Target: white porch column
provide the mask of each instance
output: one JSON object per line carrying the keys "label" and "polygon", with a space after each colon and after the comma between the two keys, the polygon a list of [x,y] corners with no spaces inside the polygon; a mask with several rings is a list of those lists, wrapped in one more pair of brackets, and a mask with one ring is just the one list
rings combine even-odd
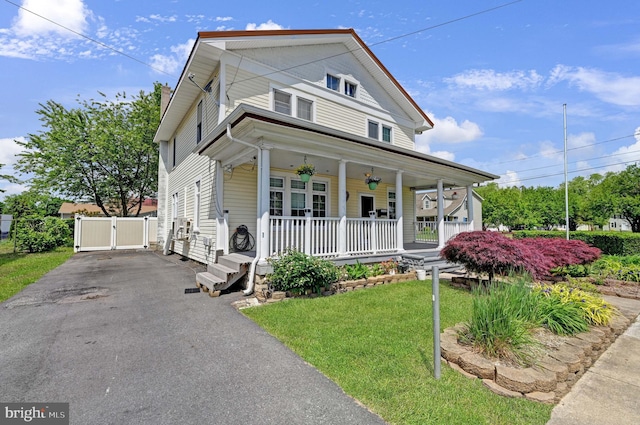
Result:
{"label": "white porch column", "polygon": [[219,102],[218,119],[218,123],[222,122],[226,116],[227,104],[226,105],[227,100],[226,85],[227,85],[226,78],[226,71],[227,59],[225,54],[223,54],[220,59],[219,76]]}
{"label": "white porch column", "polygon": [[342,256],[346,255],[347,247],[347,230],[346,213],[347,209],[346,202],[346,165],[348,161],[344,160],[340,160],[338,174],[339,179],[338,186],[338,214],[340,218],[338,240],[338,255]]}
{"label": "white porch column", "polygon": [[468,185],[466,189],[467,191],[467,220],[469,224],[469,226],[471,230],[475,230],[474,216],[473,193],[473,185]]}
{"label": "white porch column", "polygon": [[443,184],[443,180],[439,179],[437,182],[437,219],[438,241],[438,248],[440,249],[444,247],[445,241],[444,216],[444,207]]}
{"label": "white porch column", "polygon": [[228,255],[229,251],[229,244],[228,213],[225,215],[223,195],[224,191],[224,173],[221,161],[217,160],[214,163],[215,180],[214,181],[215,186],[213,189],[215,193],[214,197],[216,220],[216,250],[221,250],[223,255]]}
{"label": "white porch column", "polygon": [[396,207],[397,233],[397,248],[398,252],[404,252],[404,248],[403,243],[404,239],[403,216],[403,205],[402,182],[402,177],[403,171],[399,169],[396,173],[396,182],[395,195]]}
{"label": "white porch column", "polygon": [[260,185],[259,190],[260,226],[258,237],[258,240],[260,244],[260,262],[269,257],[270,229],[269,197],[270,181],[270,152],[271,146],[262,146],[261,151],[261,155],[260,180],[259,178]]}

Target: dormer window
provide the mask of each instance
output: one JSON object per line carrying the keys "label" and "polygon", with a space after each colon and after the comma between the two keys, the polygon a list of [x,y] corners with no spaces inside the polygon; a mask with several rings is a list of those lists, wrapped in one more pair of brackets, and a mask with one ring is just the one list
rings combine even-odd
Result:
{"label": "dormer window", "polygon": [[331,90],[341,93],[352,98],[356,98],[357,96],[358,83],[354,81],[353,76],[344,76],[340,74],[335,75],[327,73],[326,76],[326,87]]}
{"label": "dormer window", "polygon": [[326,80],[327,88],[328,88],[335,91],[340,91],[340,78],[330,74],[327,74]]}
{"label": "dormer window", "polygon": [[345,80],[344,93],[345,95],[356,98],[356,93],[357,85],[353,83],[346,81]]}

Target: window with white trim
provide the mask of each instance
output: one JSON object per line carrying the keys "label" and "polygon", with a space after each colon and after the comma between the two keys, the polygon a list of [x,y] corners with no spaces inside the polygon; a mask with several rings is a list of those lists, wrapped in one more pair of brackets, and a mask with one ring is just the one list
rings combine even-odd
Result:
{"label": "window with white trim", "polygon": [[285,92],[280,90],[274,89],[273,94],[274,92],[274,110],[287,115],[291,115],[291,98],[292,98],[291,94]]}
{"label": "window with white trim", "polygon": [[200,222],[201,197],[201,181],[199,180],[195,182],[194,191],[194,230],[199,232]]}
{"label": "window with white trim", "polygon": [[299,97],[297,99],[297,117],[309,121],[313,121],[313,101]]}
{"label": "window with white trim", "polygon": [[313,217],[327,217],[329,210],[329,180],[318,180],[314,178],[314,181],[309,183],[302,182],[297,175],[293,176],[276,175],[270,177],[270,215],[275,216],[282,216],[305,217],[305,209],[311,208]]}
{"label": "window with white trim", "polygon": [[284,182],[284,178],[280,177],[270,177],[270,216],[284,216],[284,195],[285,189]]}
{"label": "window with white trim", "polygon": [[175,137],[173,138],[172,151],[172,167],[175,167],[176,165],[176,154],[177,138]]}
{"label": "window with white trim", "polygon": [[327,73],[326,78],[326,84],[327,88],[328,88],[335,91],[340,91],[340,78],[336,76]]}
{"label": "window with white trim", "polygon": [[382,135],[381,140],[385,142],[391,143],[391,132],[392,130],[390,126],[382,125]]}
{"label": "window with white trim", "polygon": [[196,143],[199,143],[202,139],[202,100],[198,103],[197,108],[197,119],[196,138]]}
{"label": "window with white trim", "polygon": [[323,182],[316,182],[315,180],[312,184],[312,203],[313,201],[312,209],[313,217],[327,217],[327,183]]}
{"label": "window with white trim", "polygon": [[177,218],[178,217],[179,199],[179,193],[177,192],[172,195],[172,220]]}
{"label": "window with white trim", "polygon": [[386,142],[391,143],[392,139],[392,127],[375,120],[369,119],[367,121],[367,136],[372,139],[379,140]]}
{"label": "window with white trim", "polygon": [[344,86],[344,94],[351,97],[355,98],[356,96],[357,84],[347,81],[345,81]]}
{"label": "window with white trim", "polygon": [[396,192],[394,191],[388,191],[387,205],[388,211],[388,218],[391,219],[396,219],[396,205],[397,207],[396,198]]}
{"label": "window with white trim", "polygon": [[306,195],[307,184],[301,180],[291,179],[290,182],[290,190],[291,194],[290,196],[291,202],[290,206],[291,210],[291,216],[303,217],[306,206]]}

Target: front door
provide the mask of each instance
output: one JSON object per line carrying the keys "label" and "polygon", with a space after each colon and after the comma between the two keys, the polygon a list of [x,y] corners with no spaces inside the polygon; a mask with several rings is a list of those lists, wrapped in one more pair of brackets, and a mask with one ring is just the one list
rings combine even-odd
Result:
{"label": "front door", "polygon": [[374,210],[374,196],[368,195],[360,195],[360,216],[364,218],[368,218],[369,216],[369,212]]}

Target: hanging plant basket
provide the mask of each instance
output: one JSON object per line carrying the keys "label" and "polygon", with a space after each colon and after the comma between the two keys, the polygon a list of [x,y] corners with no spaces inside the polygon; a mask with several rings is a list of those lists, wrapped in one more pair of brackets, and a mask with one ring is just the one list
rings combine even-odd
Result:
{"label": "hanging plant basket", "polygon": [[303,182],[309,182],[311,176],[315,174],[315,167],[311,164],[305,164],[307,163],[300,165],[295,171],[300,177]]}
{"label": "hanging plant basket", "polygon": [[365,179],[365,182],[368,186],[370,190],[374,190],[376,189],[378,184],[381,181],[381,177],[371,176]]}

